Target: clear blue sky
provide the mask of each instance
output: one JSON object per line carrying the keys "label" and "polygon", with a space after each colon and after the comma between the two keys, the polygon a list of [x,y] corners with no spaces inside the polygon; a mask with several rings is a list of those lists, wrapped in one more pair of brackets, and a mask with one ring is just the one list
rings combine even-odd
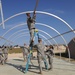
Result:
{"label": "clear blue sky", "polygon": [[[70,24],[73,29],[75,29],[75,0],[39,0],[38,7],[37,6],[37,11],[42,11],[51,13],[58,16]],[[30,11],[34,10],[35,4],[36,4],[36,0],[2,0],[2,5],[3,9],[4,19],[6,19],[11,16],[21,12]],[[46,15],[42,14],[35,14],[37,15],[36,20],[36,22],[41,23],[43,23],[53,27],[61,33],[63,33],[70,30],[64,23],[57,19],[51,16]],[[8,30],[12,27],[13,27],[19,24],[27,22],[26,21],[26,15],[24,14],[22,15],[21,15],[17,17],[13,18],[6,22],[5,21],[5,25],[6,29],[5,30],[0,27],[0,36],[1,36]],[[36,25],[36,29],[37,28],[46,32],[52,36],[53,37],[59,34],[56,33],[56,32],[50,29],[43,26]],[[27,37],[25,36],[20,38],[19,37],[16,41],[15,39],[15,44],[23,45],[25,41],[28,45],[29,41],[29,38],[31,37],[27,36]],[[22,27],[18,27],[12,30],[4,36],[6,39],[15,32],[19,30],[21,30],[25,28],[25,29],[28,27],[24,26],[20,26]],[[67,44],[75,35],[74,33],[71,33],[64,35],[65,40],[66,38]],[[60,43],[64,44],[64,41],[59,37],[54,39],[58,42],[56,43]],[[43,35],[49,39],[50,37],[45,34],[41,32],[38,32]],[[20,33],[18,33],[11,38],[10,40],[11,40],[19,34],[22,33],[21,31]],[[2,45],[4,41],[2,39],[1,43]],[[0,24],[1,22],[1,15],[0,17]],[[51,39],[52,44],[54,43]],[[23,31],[23,34],[25,32],[27,31]],[[44,38],[40,36],[42,38],[45,40]],[[48,43],[47,41],[46,43]]]}

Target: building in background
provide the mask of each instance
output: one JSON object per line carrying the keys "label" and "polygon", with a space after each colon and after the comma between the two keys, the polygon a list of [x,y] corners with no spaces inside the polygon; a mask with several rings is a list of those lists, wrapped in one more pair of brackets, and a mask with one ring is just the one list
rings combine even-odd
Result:
{"label": "building in background", "polygon": [[75,37],[68,43],[68,47],[70,51],[71,58],[74,58],[75,60]]}

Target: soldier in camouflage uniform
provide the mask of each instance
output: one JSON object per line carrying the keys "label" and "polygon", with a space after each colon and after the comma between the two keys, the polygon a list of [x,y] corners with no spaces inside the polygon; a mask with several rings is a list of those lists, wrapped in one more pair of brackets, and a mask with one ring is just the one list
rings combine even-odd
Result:
{"label": "soldier in camouflage uniform", "polygon": [[49,49],[48,48],[46,52],[45,50],[45,54],[47,55],[49,63],[49,70],[53,68],[53,55],[54,57],[53,49],[54,49],[52,45],[51,46],[50,44]]}
{"label": "soldier in camouflage uniform", "polygon": [[7,62],[8,56],[8,49],[5,45],[3,48],[4,58],[6,63]]}
{"label": "soldier in camouflage uniform", "polygon": [[4,62],[4,58],[2,48],[0,46],[0,62],[3,66]]}
{"label": "soldier in camouflage uniform", "polygon": [[30,13],[26,13],[27,17],[27,23],[30,34],[30,47],[32,47],[34,42],[34,35],[35,25],[35,21],[36,15],[34,10],[33,15],[33,17],[31,19]]}
{"label": "soldier in camouflage uniform", "polygon": [[[38,63],[40,68],[40,72],[42,75],[42,60],[45,61],[46,61],[45,57],[44,48],[45,50],[45,45],[42,44],[42,39],[40,37],[38,40],[38,44],[36,45],[37,49],[37,51]],[[45,66],[46,68],[46,63]]]}
{"label": "soldier in camouflage uniform", "polygon": [[29,54],[28,48],[26,44],[24,44],[23,51],[23,57],[25,62],[27,60],[28,52]]}

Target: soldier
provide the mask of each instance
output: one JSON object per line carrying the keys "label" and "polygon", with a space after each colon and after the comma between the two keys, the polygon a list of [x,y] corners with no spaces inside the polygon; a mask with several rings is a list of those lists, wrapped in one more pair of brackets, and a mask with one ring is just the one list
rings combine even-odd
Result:
{"label": "soldier", "polygon": [[45,45],[42,44],[42,39],[40,37],[38,40],[38,44],[36,45],[37,47],[37,51],[38,63],[40,68],[40,72],[42,75],[42,59],[45,63],[45,67],[47,68],[45,56],[44,49],[45,49]]}
{"label": "soldier", "polygon": [[49,49],[48,48],[46,52],[45,50],[45,52],[48,58],[49,64],[50,68],[49,66],[49,70],[53,68],[53,54],[54,56],[53,49],[54,49],[52,45],[51,46],[50,44]]}
{"label": "soldier", "polygon": [[5,45],[3,49],[3,50],[5,62],[7,62],[8,56],[8,49]]}
{"label": "soldier", "polygon": [[35,21],[36,15],[34,10],[33,15],[33,17],[31,19],[30,13],[26,13],[27,17],[27,23],[30,34],[30,47],[32,47],[34,42],[34,37],[35,25]]}
{"label": "soldier", "polygon": [[0,62],[3,66],[4,63],[4,60],[2,48],[0,46]]}
{"label": "soldier", "polygon": [[28,52],[29,54],[28,49],[28,48],[26,44],[24,44],[23,51],[23,57],[25,62],[27,60]]}

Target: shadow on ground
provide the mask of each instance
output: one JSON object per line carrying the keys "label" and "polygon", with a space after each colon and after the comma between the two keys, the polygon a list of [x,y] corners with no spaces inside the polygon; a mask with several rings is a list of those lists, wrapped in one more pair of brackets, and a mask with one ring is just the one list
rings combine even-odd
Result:
{"label": "shadow on ground", "polygon": [[[16,65],[11,63],[6,63],[7,65],[12,66],[18,70],[23,73],[25,73],[25,68],[26,70],[25,65],[24,66],[20,65]],[[28,71],[31,72],[38,74],[40,73],[36,71],[38,70],[39,72],[39,67],[34,65],[29,65]],[[43,69],[45,69],[44,67]]]}
{"label": "shadow on ground", "polygon": [[18,61],[24,61],[21,59],[12,59]]}

